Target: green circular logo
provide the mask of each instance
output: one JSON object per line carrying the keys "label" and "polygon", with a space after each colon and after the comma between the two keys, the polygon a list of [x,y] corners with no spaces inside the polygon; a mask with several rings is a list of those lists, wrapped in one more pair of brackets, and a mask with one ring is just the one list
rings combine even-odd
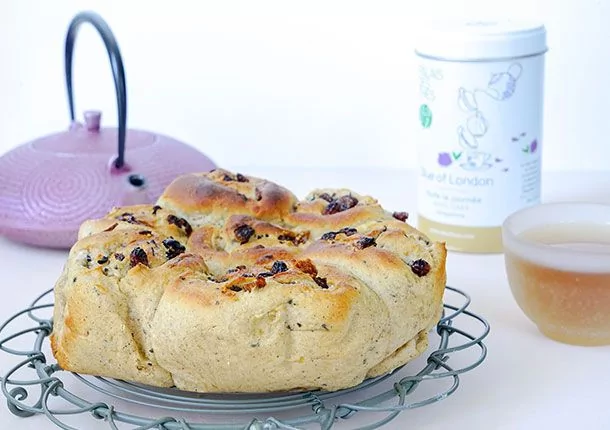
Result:
{"label": "green circular logo", "polygon": [[420,121],[422,125],[424,128],[428,128],[431,126],[432,120],[432,112],[427,104],[423,104],[420,106],[419,113]]}

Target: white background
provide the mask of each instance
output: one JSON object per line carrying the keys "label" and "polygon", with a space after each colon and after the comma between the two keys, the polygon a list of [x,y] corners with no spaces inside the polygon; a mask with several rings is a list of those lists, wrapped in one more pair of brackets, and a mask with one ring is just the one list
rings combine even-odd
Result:
{"label": "white background", "polygon": [[[200,148],[222,165],[294,166],[351,166],[414,167],[417,105],[412,101],[417,87],[412,49],[418,37],[426,36],[413,28],[426,17],[491,18],[498,16],[540,19],[548,26],[550,51],[547,56],[544,164],[545,169],[606,169],[610,120],[610,3],[606,0],[539,0],[313,1],[238,1],[1,0],[0,5],[0,153],[34,137],[65,129],[69,123],[63,72],[63,44],[67,25],[74,14],[83,9],[96,10],[108,21],[119,42],[126,68],[128,91],[128,125],[171,135]],[[116,125],[113,84],[103,44],[88,24],[81,29],[75,55],[75,83],[77,111],[96,107],[104,110],[104,123]]]}

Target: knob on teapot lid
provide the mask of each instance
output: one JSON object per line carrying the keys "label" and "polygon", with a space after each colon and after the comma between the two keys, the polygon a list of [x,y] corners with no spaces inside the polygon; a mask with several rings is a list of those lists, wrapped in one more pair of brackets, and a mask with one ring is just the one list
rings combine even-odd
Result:
{"label": "knob on teapot lid", "polygon": [[[75,16],[69,25],[65,43],[65,66],[66,84],[71,123],[68,130],[42,137],[17,147],[0,157],[0,230],[0,234],[11,239],[33,245],[58,248],[68,248],[76,241],[78,230],[83,221],[103,216],[114,207],[129,204],[153,204],[173,179],[182,174],[208,171],[216,167],[208,157],[191,146],[170,137],[152,132],[127,128],[127,96],[125,75],[122,58],[115,37],[104,20],[94,12],[82,12]],[[93,25],[103,39],[109,58],[115,86],[118,118],[117,128],[102,126],[102,112],[95,110],[84,111],[83,122],[76,121],[72,80],[72,60],[75,41],[79,28],[84,22]]]}
{"label": "knob on teapot lid", "polygon": [[102,112],[96,110],[94,111],[90,110],[84,112],[84,116],[85,124],[87,131],[92,132],[99,132],[100,130]]}

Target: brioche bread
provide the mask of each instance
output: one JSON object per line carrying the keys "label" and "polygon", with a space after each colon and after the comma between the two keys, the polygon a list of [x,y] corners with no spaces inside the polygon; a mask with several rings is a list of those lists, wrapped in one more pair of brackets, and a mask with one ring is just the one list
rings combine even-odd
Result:
{"label": "brioche bread", "polygon": [[314,389],[336,390],[357,385],[367,378],[384,374],[414,359],[428,347],[428,330],[439,321],[446,278],[445,267],[446,251],[443,243],[434,243],[406,222],[406,214],[386,212],[375,199],[344,189],[317,189],[300,201],[286,188],[265,180],[218,169],[209,173],[183,175],[170,184],[156,204],[115,208],[103,218],[84,222],[55,288],[54,326],[51,338],[52,352],[64,370],[198,392],[263,392]]}

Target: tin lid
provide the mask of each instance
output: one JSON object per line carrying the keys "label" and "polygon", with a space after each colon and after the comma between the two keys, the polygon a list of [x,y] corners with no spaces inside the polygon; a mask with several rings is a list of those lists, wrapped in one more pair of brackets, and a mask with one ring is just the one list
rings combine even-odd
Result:
{"label": "tin lid", "polygon": [[543,24],[535,22],[506,20],[508,21],[495,21],[437,22],[432,25],[428,24],[419,31],[415,51],[419,56],[430,57],[442,60],[453,61],[478,61],[507,59],[542,54],[547,51],[546,38],[546,30]]}

